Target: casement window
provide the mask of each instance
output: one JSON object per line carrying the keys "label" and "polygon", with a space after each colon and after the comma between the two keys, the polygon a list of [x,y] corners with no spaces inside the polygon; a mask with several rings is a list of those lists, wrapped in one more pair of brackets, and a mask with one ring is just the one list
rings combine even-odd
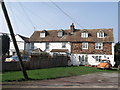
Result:
{"label": "casement window", "polygon": [[101,31],[97,33],[97,37],[100,38],[104,38],[105,37],[105,33],[102,31]]}
{"label": "casement window", "polygon": [[80,61],[84,62],[88,62],[88,55],[81,55],[83,56],[79,56],[79,61],[82,62]]}
{"label": "casement window", "polygon": [[30,46],[31,50],[35,49],[34,48],[34,43],[31,43]]}
{"label": "casement window", "polygon": [[100,62],[101,60],[101,56],[96,56],[95,58],[97,62]]}
{"label": "casement window", "polygon": [[43,38],[47,35],[46,34],[45,32],[41,32],[40,35],[41,38]]}
{"label": "casement window", "polygon": [[97,61],[95,62],[100,62],[102,57],[103,56],[91,56]]}
{"label": "casement window", "polygon": [[103,43],[95,43],[95,49],[103,49]]}
{"label": "casement window", "polygon": [[62,43],[62,48],[66,48],[66,43]]}
{"label": "casement window", "polygon": [[83,42],[82,45],[82,49],[88,49],[88,42]]}
{"label": "casement window", "polygon": [[62,37],[63,35],[63,31],[59,31],[57,34],[58,37]]}
{"label": "casement window", "polygon": [[84,38],[88,38],[88,33],[87,32],[83,32],[82,34],[81,32],[81,37]]}
{"label": "casement window", "polygon": [[47,42],[46,45],[46,50],[49,50],[49,42]]}

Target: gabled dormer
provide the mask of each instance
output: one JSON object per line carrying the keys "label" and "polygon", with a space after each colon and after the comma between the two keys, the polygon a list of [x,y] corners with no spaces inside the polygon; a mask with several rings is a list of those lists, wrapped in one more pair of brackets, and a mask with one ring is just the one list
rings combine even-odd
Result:
{"label": "gabled dormer", "polygon": [[105,36],[105,32],[101,31],[97,32],[97,37],[100,38],[104,38]]}
{"label": "gabled dormer", "polygon": [[82,38],[88,38],[88,32],[84,31],[86,32],[82,32],[81,35]]}
{"label": "gabled dormer", "polygon": [[47,33],[46,29],[45,31],[44,29],[41,33],[40,31],[40,38],[42,38],[46,37]]}
{"label": "gabled dormer", "polygon": [[59,37],[62,37],[64,35],[64,31],[63,30],[59,30],[57,33],[58,38]]}

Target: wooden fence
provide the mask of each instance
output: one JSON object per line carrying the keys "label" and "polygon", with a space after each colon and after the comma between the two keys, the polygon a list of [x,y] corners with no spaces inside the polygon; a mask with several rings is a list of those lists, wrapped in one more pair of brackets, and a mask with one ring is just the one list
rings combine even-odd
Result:
{"label": "wooden fence", "polygon": [[[39,55],[32,55],[30,61],[24,62],[23,62],[25,67],[27,70],[34,69],[49,68],[54,67],[67,66],[68,64],[69,57],[68,56],[60,55],[51,56],[47,54],[41,54]],[[3,62],[2,65],[2,70],[3,72],[8,71],[15,71],[20,70],[20,67],[19,62]]]}

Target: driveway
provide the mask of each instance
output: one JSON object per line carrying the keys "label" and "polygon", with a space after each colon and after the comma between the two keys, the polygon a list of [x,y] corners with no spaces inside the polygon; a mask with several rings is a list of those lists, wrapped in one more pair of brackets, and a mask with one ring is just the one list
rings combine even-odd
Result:
{"label": "driveway", "polygon": [[95,74],[90,74],[77,76],[67,77],[54,79],[46,80],[39,80],[33,81],[35,80],[30,81],[12,82],[3,82],[2,84],[3,88],[118,88],[118,73],[93,73]]}

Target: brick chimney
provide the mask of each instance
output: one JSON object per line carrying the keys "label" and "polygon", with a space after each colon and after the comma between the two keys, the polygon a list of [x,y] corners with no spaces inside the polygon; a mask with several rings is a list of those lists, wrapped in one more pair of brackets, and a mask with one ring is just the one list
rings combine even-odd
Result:
{"label": "brick chimney", "polygon": [[71,32],[74,32],[75,31],[74,24],[73,22],[71,26],[70,24],[70,28]]}

